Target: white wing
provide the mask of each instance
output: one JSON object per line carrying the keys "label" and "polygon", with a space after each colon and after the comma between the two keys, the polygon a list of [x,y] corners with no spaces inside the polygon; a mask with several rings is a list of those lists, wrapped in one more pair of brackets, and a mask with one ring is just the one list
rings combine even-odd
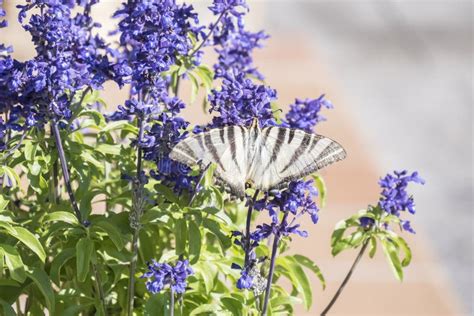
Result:
{"label": "white wing", "polygon": [[273,188],[278,188],[290,181],[301,178],[314,172],[334,162],[344,159],[347,156],[345,150],[336,142],[323,136],[304,132],[300,130],[272,126],[262,129],[262,147],[260,151],[260,163],[250,177],[256,188],[266,191]]}
{"label": "white wing", "polygon": [[227,126],[229,127],[218,128],[202,133],[190,136],[178,143],[172,150],[170,154],[170,158],[187,165],[194,165],[199,164],[202,168],[211,163],[216,164],[216,176],[226,183],[234,194],[242,197],[245,193],[245,186],[247,165],[248,139],[248,131],[245,127],[239,126]]}

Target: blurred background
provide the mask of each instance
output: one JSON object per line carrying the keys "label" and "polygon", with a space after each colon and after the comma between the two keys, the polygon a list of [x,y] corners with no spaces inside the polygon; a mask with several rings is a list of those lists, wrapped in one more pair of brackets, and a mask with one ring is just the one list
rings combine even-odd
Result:
{"label": "blurred background", "polygon": [[[358,1],[329,0],[325,1],[268,0],[264,1],[249,1],[251,10],[247,19],[249,29],[255,31],[263,29],[271,35],[264,48],[255,55],[255,63],[266,78],[266,83],[279,91],[279,106],[285,110],[296,98],[315,98],[324,92],[336,109],[325,111],[328,120],[317,127],[317,132],[338,140],[348,149],[348,160],[322,172],[328,187],[328,202],[317,225],[304,225],[311,235],[307,238],[294,238],[292,251],[306,255],[317,261],[329,284],[324,292],[314,277],[314,306],[309,312],[299,308],[296,315],[316,315],[328,303],[356,256],[353,250],[332,259],[329,245],[330,235],[336,222],[378,200],[378,178],[395,169],[419,170],[427,185],[410,187],[417,204],[417,214],[410,218],[417,234],[404,233],[413,249],[413,263],[406,269],[404,283],[395,280],[381,252],[374,259],[364,258],[332,311],[332,315],[473,315],[473,259],[472,174],[473,42],[473,2],[457,0],[435,1],[431,0],[407,1],[374,0]],[[0,42],[14,45],[17,59],[25,59],[34,55],[28,36],[17,24],[15,5],[23,1],[5,0],[11,27],[0,30]],[[93,11],[97,18],[104,25],[104,31],[116,27],[110,16],[120,0],[103,0]],[[125,95],[111,85],[106,87],[103,95],[112,108],[123,101]],[[201,123],[210,119],[201,110],[199,101],[187,109],[186,117],[194,123]],[[212,18],[206,10],[209,1],[193,1],[203,21],[211,22]],[[187,102],[187,89],[183,87],[183,99]]]}

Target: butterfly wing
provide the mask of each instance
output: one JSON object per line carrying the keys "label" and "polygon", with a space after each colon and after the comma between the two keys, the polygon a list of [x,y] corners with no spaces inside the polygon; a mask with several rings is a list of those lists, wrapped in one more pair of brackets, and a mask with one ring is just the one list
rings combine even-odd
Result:
{"label": "butterfly wing", "polygon": [[245,189],[247,154],[247,144],[248,132],[246,128],[241,126],[228,126],[221,128],[216,128],[206,132],[190,136],[179,142],[172,150],[170,154],[170,158],[184,164],[190,166],[198,164],[202,168],[211,163],[216,165],[215,175],[227,184],[231,191],[238,196],[243,196]]}
{"label": "butterfly wing", "polygon": [[262,146],[260,156],[260,160],[262,163],[255,168],[255,172],[251,176],[252,180],[258,189],[267,190],[280,187],[290,181],[301,178],[325,167],[330,164],[343,159],[346,157],[346,152],[338,143],[324,136],[308,133],[301,130],[272,126],[262,129]]}

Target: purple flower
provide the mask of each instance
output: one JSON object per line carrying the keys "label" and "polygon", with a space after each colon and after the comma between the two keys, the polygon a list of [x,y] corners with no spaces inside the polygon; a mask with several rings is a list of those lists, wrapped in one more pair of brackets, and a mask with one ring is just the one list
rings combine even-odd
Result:
{"label": "purple flower", "polygon": [[[2,18],[6,16],[6,12],[5,11],[3,8],[3,0],[0,0],[0,18]],[[6,27],[7,26],[7,22],[6,20],[0,19],[0,28]]]}
{"label": "purple flower", "polygon": [[222,86],[220,90],[213,90],[209,96],[209,100],[211,105],[210,112],[218,112],[219,116],[214,117],[210,127],[215,127],[229,125],[250,125],[254,118],[258,118],[260,126],[263,127],[276,124],[273,115],[271,104],[276,98],[276,91],[263,85],[256,85],[251,79],[245,78],[244,74],[240,74],[235,77],[231,75],[226,75],[222,82]]}
{"label": "purple flower", "polygon": [[163,290],[165,286],[169,286],[174,292],[181,294],[186,291],[187,281],[188,276],[194,274],[193,269],[189,265],[188,260],[178,260],[174,266],[167,263],[159,263],[153,260],[153,262],[148,264],[148,271],[141,278],[147,278],[146,287],[149,292],[155,294]]}
{"label": "purple flower", "polygon": [[253,277],[248,274],[248,271],[244,269],[241,273],[241,277],[238,280],[236,285],[238,289],[242,290],[243,289],[248,289],[252,287],[253,283]]}
{"label": "purple flower", "polygon": [[209,8],[215,15],[220,14],[227,12],[229,12],[236,16],[238,16],[242,13],[239,13],[237,9],[242,8],[248,9],[248,7],[245,1],[246,0],[214,0],[212,5]]}
{"label": "purple flower", "polygon": [[186,130],[190,123],[177,115],[184,105],[178,98],[169,98],[169,102],[166,106],[167,110],[159,115],[153,125],[145,133],[144,138],[149,140],[147,146],[143,148],[145,159],[156,162],[157,169],[150,172],[151,176],[166,185],[172,187],[175,192],[180,194],[183,190],[192,191],[193,185],[198,177],[188,176],[191,169],[187,166],[178,162],[174,161],[169,158],[169,154],[174,145],[187,136]]}
{"label": "purple flower", "polygon": [[[418,174],[418,172],[414,172],[410,174],[405,170],[401,171],[394,171],[393,175],[388,173],[384,178],[380,179],[379,184],[382,189],[381,196],[379,202],[380,207],[387,213],[400,217],[401,211],[407,211],[414,215],[415,211],[415,206],[413,197],[407,193],[407,188],[409,183],[412,182],[422,184],[426,183]],[[409,221],[402,221],[402,226],[404,230],[414,233],[414,231],[411,227]]]}
{"label": "purple flower", "polygon": [[290,111],[286,115],[286,123],[289,127],[301,129],[311,133],[317,123],[325,120],[325,118],[319,114],[323,107],[330,109],[333,108],[332,103],[326,99],[323,94],[319,98],[315,99],[304,99],[306,100],[296,99],[294,104],[290,105]]}
{"label": "purple flower", "polygon": [[359,220],[360,226],[365,227],[363,228],[368,228],[372,227],[375,223],[374,219],[373,219],[369,217],[360,217]]}

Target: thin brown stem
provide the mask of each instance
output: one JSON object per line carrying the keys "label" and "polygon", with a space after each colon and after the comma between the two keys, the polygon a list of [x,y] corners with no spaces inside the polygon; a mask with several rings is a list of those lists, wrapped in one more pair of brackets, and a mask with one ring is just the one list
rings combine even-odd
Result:
{"label": "thin brown stem", "polygon": [[246,222],[245,241],[245,245],[244,249],[245,251],[244,268],[247,267],[250,253],[250,247],[251,241],[250,234],[251,224],[252,212],[258,196],[260,190],[256,190],[253,196],[251,201],[249,203],[247,214]]}
{"label": "thin brown stem", "polygon": [[[276,258],[278,251],[278,246],[280,239],[280,233],[275,233],[274,238],[272,249],[269,274],[267,279],[267,283],[265,295],[263,305],[262,312],[262,316],[266,316],[267,315],[268,305],[270,299],[271,287],[272,284],[275,265]],[[283,217],[280,223],[282,224],[285,223],[288,216],[288,210],[283,216]]]}
{"label": "thin brown stem", "polygon": [[57,150],[63,174],[64,182],[74,212],[80,224],[85,224],[82,219],[82,215],[78,206],[72,187],[69,172],[60,134],[57,124],[56,120],[57,119],[53,118],[51,123],[52,127],[52,131],[54,135]]}
{"label": "thin brown stem", "polygon": [[211,28],[209,32],[206,36],[198,46],[197,48],[192,51],[189,55],[189,57],[191,57],[198,52],[207,41],[213,33],[220,21],[224,16],[227,12],[226,10],[221,13],[216,21]]}
{"label": "thin brown stem", "polygon": [[321,313],[321,316],[325,316],[329,311],[335,303],[342,292],[344,288],[348,282],[357,265],[361,259],[369,243],[369,239],[366,239],[363,244],[355,260],[350,269],[334,296],[326,307]]}

